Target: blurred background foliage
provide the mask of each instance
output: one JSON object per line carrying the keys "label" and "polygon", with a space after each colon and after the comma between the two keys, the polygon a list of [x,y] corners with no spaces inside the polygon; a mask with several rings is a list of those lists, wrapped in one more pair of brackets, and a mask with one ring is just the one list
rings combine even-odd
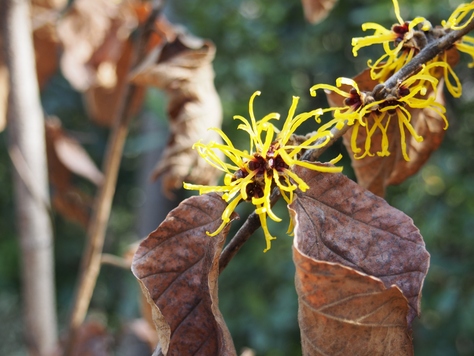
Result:
{"label": "blurred background foliage", "polygon": [[[246,145],[245,134],[236,131],[237,123],[231,119],[236,113],[248,117],[248,99],[255,90],[263,91],[255,103],[257,117],[275,110],[285,116],[293,95],[301,97],[299,109],[304,110],[327,105],[324,96],[309,97],[309,86],[318,83],[333,84],[338,76],[354,76],[365,67],[367,59],[380,53],[378,48],[363,49],[355,59],[351,53],[350,38],[362,35],[361,24],[370,20],[389,27],[395,20],[391,0],[339,1],[326,20],[316,25],[310,25],[304,19],[300,1],[268,0],[197,1],[181,0],[168,3],[165,11],[170,21],[184,25],[195,35],[211,39],[216,45],[215,82],[224,107],[224,131],[242,147]],[[455,101],[447,95],[450,126],[443,144],[418,174],[401,185],[388,190],[387,201],[411,216],[422,233],[431,256],[431,268],[423,286],[422,317],[414,322],[415,355],[474,355],[474,349],[474,153],[474,72],[466,67],[468,59],[465,55],[456,69],[463,83],[463,96]],[[264,240],[260,231],[245,245],[220,278],[220,308],[230,329],[238,352],[244,347],[251,347],[259,355],[301,355],[297,314],[297,301],[294,286],[294,268],[291,256],[292,239],[283,233],[285,227],[270,224],[271,232],[282,231],[269,252],[263,255]],[[167,138],[166,99],[161,92],[150,88],[144,108],[132,125],[123,159],[104,251],[121,256],[130,244],[145,236],[159,225],[169,210],[190,192],[178,192],[174,200],[163,198],[158,183],[151,184],[147,178],[152,168],[147,162],[156,162]],[[19,259],[12,205],[11,165],[6,150],[6,133],[0,133],[4,149],[0,150],[0,318],[0,355],[24,355],[20,314],[21,298]],[[109,130],[96,126],[88,120],[81,97],[58,72],[48,84],[41,96],[45,112],[59,117],[67,131],[79,140],[100,167]],[[106,321],[110,329],[119,332],[128,319],[139,317],[138,288],[131,272],[106,265],[102,269],[89,314]],[[57,293],[57,304],[61,327],[65,327],[74,289],[85,233],[82,227],[54,215]],[[419,0],[415,2],[400,0],[403,19],[422,15],[436,25],[462,1]],[[237,208],[242,220],[233,223],[230,237],[250,212],[248,205]],[[330,159],[345,149],[338,142],[326,155]],[[81,188],[93,194],[93,186],[77,178]],[[287,218],[284,203],[277,204],[277,215]],[[349,160],[344,159],[345,173],[353,178]],[[313,129],[309,123],[299,131],[305,133]]]}

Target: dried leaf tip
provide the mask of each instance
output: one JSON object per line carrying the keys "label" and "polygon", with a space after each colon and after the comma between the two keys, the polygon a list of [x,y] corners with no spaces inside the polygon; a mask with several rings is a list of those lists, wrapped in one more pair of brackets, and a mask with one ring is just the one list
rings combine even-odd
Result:
{"label": "dried leaf tip", "polygon": [[[313,135],[300,144],[295,145],[292,139],[294,133],[301,124],[309,119],[314,118],[319,124],[319,116],[324,112],[320,109],[295,114],[299,98],[294,96],[285,121],[281,130],[277,129],[271,121],[279,119],[280,114],[271,112],[258,121],[255,116],[253,107],[254,99],[262,93],[256,91],[249,100],[249,119],[239,115],[233,117],[241,122],[237,128],[248,133],[250,141],[249,150],[241,150],[235,147],[229,137],[220,129],[213,128],[221,137],[224,143],[211,142],[207,144],[199,142],[194,145],[200,156],[211,165],[225,173],[223,185],[219,186],[207,186],[184,183],[184,189],[198,190],[200,194],[212,192],[222,192],[222,199],[229,204],[222,215],[222,222],[217,230],[208,235],[213,236],[217,234],[230,222],[229,217],[237,205],[242,201],[250,202],[254,205],[264,232],[266,243],[265,253],[271,248],[271,241],[275,239],[268,230],[267,217],[277,222],[282,221],[272,210],[270,197],[273,190],[277,188],[287,203],[291,203],[294,198],[294,192],[298,189],[305,191],[310,187],[293,171],[293,167],[300,166],[313,170],[330,173],[342,171],[342,167],[326,166],[298,160],[304,150],[319,148],[327,144],[332,135],[326,126],[321,126],[319,130]],[[219,151],[224,154],[230,162],[223,161],[217,153]],[[342,157],[339,156],[330,163],[336,163]]]}

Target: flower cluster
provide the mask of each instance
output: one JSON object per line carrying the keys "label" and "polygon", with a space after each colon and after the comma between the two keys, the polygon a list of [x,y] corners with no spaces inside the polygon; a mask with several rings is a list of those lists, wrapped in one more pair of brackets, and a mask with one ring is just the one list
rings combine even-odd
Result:
{"label": "flower cluster", "polygon": [[[410,21],[402,20],[398,0],[392,0],[396,17],[398,22],[389,29],[372,22],[363,24],[361,29],[375,31],[371,36],[352,38],[353,52],[355,57],[361,48],[375,44],[382,44],[385,53],[374,62],[369,60],[370,75],[373,80],[381,83],[370,92],[360,91],[356,82],[347,78],[337,78],[336,86],[321,84],[311,87],[311,94],[315,96],[317,90],[324,89],[332,91],[344,97],[344,105],[322,110],[332,112],[334,117],[330,124],[345,124],[353,127],[350,140],[354,158],[359,159],[376,154],[381,157],[390,155],[389,132],[395,132],[394,124],[398,127],[402,157],[409,162],[406,139],[407,133],[420,143],[423,139],[415,130],[412,120],[413,109],[432,109],[445,121],[445,129],[449,126],[445,115],[446,109],[435,99],[440,79],[444,78],[448,91],[455,97],[461,96],[462,92],[461,82],[452,67],[454,61],[450,59],[450,51],[459,51],[467,53],[474,59],[474,38],[465,35],[449,49],[443,52],[424,65],[413,75],[390,88],[385,87],[384,82],[414,58],[431,40],[438,39],[453,31],[463,29],[474,20],[474,2],[460,5],[442,25],[435,28],[424,17],[417,17]],[[374,145],[375,136],[381,141]],[[474,61],[468,65],[474,68]],[[343,84],[348,89],[342,88]]]}
{"label": "flower cluster", "polygon": [[[393,0],[395,14],[399,23],[393,25],[390,30],[376,23],[363,23],[362,30],[374,30],[374,34],[369,36],[353,38],[352,41],[354,57],[361,48],[375,44],[382,44],[385,53],[373,63],[370,59],[367,64],[371,69],[371,77],[375,80],[384,81],[406,64],[422,49],[428,44],[428,38],[437,39],[452,30],[460,30],[473,20],[474,2],[460,5],[452,14],[447,21],[442,21],[442,27],[433,27],[429,21],[422,17],[417,17],[410,21],[405,21],[401,18],[398,0]],[[445,79],[447,88],[454,97],[461,97],[462,91],[460,81],[450,65],[447,50],[432,59],[431,63],[438,62],[445,63],[442,73]],[[464,36],[454,44],[454,48],[470,55],[474,58],[474,37]],[[433,69],[432,76],[438,76],[437,71]],[[474,67],[474,61],[468,65]]]}
{"label": "flower cluster", "polygon": [[[348,125],[353,127],[351,138],[351,149],[354,154],[354,158],[359,159],[376,154],[381,157],[390,155],[389,149],[389,138],[388,133],[390,125],[397,125],[400,133],[400,145],[404,159],[409,162],[405,135],[407,131],[414,137],[416,141],[420,142],[424,139],[417,134],[411,122],[411,114],[410,109],[430,108],[439,114],[445,122],[445,129],[449,126],[445,115],[446,109],[436,101],[433,95],[427,95],[427,91],[436,92],[439,81],[429,73],[438,63],[433,63],[423,67],[421,71],[398,84],[393,90],[387,90],[382,84],[371,93],[361,91],[354,80],[347,78],[338,78],[335,86],[324,84],[314,85],[310,90],[312,96],[316,96],[317,90],[324,89],[333,91],[345,98],[344,106],[325,109],[322,111],[332,111],[334,118],[329,124],[340,123],[344,122]],[[381,150],[374,153],[372,149],[372,138],[377,132],[381,134]],[[365,127],[364,148],[358,147],[359,129]],[[351,88],[345,91],[340,88],[343,84]]]}
{"label": "flower cluster", "polygon": [[[272,190],[277,188],[287,203],[292,203],[296,188],[305,191],[310,187],[291,169],[296,165],[322,172],[340,172],[343,167],[326,166],[304,161],[298,159],[302,151],[322,147],[327,143],[331,135],[324,127],[300,144],[296,144],[293,140],[293,135],[296,129],[304,122],[311,118],[320,123],[321,109],[295,114],[299,98],[294,97],[286,119],[281,130],[277,129],[271,121],[279,119],[279,114],[271,113],[257,121],[254,114],[253,103],[256,96],[261,94],[257,91],[251,97],[249,103],[249,112],[250,120],[238,115],[233,118],[242,122],[237,128],[247,132],[250,139],[250,150],[241,150],[235,147],[227,135],[219,129],[213,128],[222,138],[225,144],[211,142],[206,144],[199,142],[193,146],[207,162],[225,173],[223,186],[207,186],[184,183],[185,189],[198,190],[200,194],[211,192],[223,192],[222,198],[229,203],[222,215],[222,223],[216,231],[207,234],[214,236],[221,232],[230,220],[230,216],[240,201],[249,201],[255,206],[255,210],[259,217],[266,241],[265,253],[271,246],[271,242],[274,238],[268,230],[267,217],[278,222],[282,220],[272,212],[271,197]],[[229,159],[230,163],[225,162],[216,154],[216,150],[220,151]],[[341,157],[339,156],[330,163],[335,164]]]}
{"label": "flower cluster", "polygon": [[385,52],[374,64],[369,60],[368,65],[371,69],[371,74],[373,79],[385,80],[393,73],[398,70],[411,60],[426,44],[426,40],[424,35],[420,35],[420,32],[414,29],[420,24],[422,32],[428,30],[431,26],[425,18],[421,17],[417,17],[411,21],[404,21],[400,14],[400,8],[397,0],[393,0],[394,8],[398,23],[393,25],[390,29],[376,23],[366,23],[362,24],[363,31],[370,30],[374,30],[374,34],[369,36],[352,38],[353,54],[356,58],[360,49],[375,44],[382,44]]}

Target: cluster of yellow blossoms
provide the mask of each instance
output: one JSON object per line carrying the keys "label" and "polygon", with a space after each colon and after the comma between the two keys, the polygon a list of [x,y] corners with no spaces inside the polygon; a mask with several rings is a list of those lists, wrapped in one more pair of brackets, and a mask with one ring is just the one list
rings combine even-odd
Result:
{"label": "cluster of yellow blossoms", "polygon": [[[355,57],[361,48],[376,44],[382,44],[385,53],[374,62],[368,61],[371,78],[381,84],[371,92],[361,92],[353,80],[346,78],[338,78],[335,86],[323,84],[312,86],[311,95],[316,95],[316,90],[323,89],[333,91],[345,98],[343,107],[326,109],[333,112],[335,118],[354,126],[351,138],[351,147],[355,160],[376,154],[380,156],[390,156],[388,134],[392,125],[398,125],[400,134],[400,147],[404,159],[409,161],[407,150],[406,131],[417,141],[421,142],[424,138],[417,134],[413,126],[411,114],[412,109],[433,109],[445,122],[445,130],[448,126],[444,106],[434,100],[441,78],[445,80],[448,91],[455,97],[461,96],[462,92],[461,82],[455,73],[448,58],[448,51],[457,50],[467,53],[474,59],[474,38],[466,36],[454,43],[453,48],[439,54],[420,68],[417,73],[401,82],[396,83],[395,88],[387,88],[382,83],[413,59],[428,43],[428,39],[435,40],[455,30],[459,30],[471,23],[474,17],[474,2],[460,5],[451,15],[448,20],[442,22],[442,26],[434,27],[424,17],[417,17],[411,21],[405,21],[401,18],[398,0],[393,0],[394,10],[398,22],[389,29],[375,23],[366,23],[361,26],[363,30],[375,30],[371,36],[352,38],[353,52]],[[379,152],[373,152],[372,138],[377,134],[381,138]],[[357,146],[361,126],[365,128],[363,148]],[[343,83],[353,88],[346,92],[340,89]],[[474,68],[474,60],[469,66]]]}
{"label": "cluster of yellow blossoms", "polygon": [[[393,0],[397,23],[389,29],[375,23],[362,24],[362,30],[375,30],[373,35],[352,39],[354,57],[362,47],[382,43],[385,53],[377,60],[368,62],[372,79],[381,83],[370,92],[361,91],[354,80],[347,78],[338,78],[335,85],[315,84],[309,91],[314,97],[319,89],[328,90],[344,97],[344,105],[295,114],[299,98],[294,97],[282,129],[278,130],[272,121],[279,119],[279,114],[271,113],[256,121],[253,109],[254,98],[261,92],[254,93],[249,102],[249,120],[239,115],[233,118],[242,121],[238,128],[247,132],[250,138],[249,150],[241,150],[235,147],[227,135],[219,129],[213,128],[222,138],[224,143],[197,143],[193,146],[208,163],[225,173],[223,186],[207,186],[184,183],[185,189],[198,190],[200,194],[219,191],[228,205],[222,215],[222,222],[217,230],[208,234],[215,237],[229,223],[231,214],[241,201],[252,202],[259,217],[266,241],[265,252],[269,249],[274,238],[268,230],[267,217],[275,221],[281,221],[272,210],[271,196],[273,191],[279,191],[287,203],[292,203],[296,189],[305,191],[310,187],[292,171],[295,165],[322,172],[332,173],[341,171],[343,167],[338,167],[299,160],[305,150],[316,149],[326,145],[332,136],[331,127],[340,128],[345,125],[353,127],[351,138],[351,147],[355,160],[376,154],[382,157],[389,155],[389,126],[397,125],[400,133],[401,149],[404,160],[409,160],[406,142],[407,132],[418,142],[424,139],[416,133],[412,123],[411,109],[431,109],[438,113],[448,127],[444,106],[435,101],[435,95],[442,76],[446,82],[448,89],[455,98],[462,94],[461,83],[451,67],[445,51],[424,65],[413,75],[389,88],[382,83],[413,59],[428,44],[428,38],[438,38],[452,31],[461,29],[474,20],[474,2],[459,6],[447,20],[442,22],[442,27],[433,27],[424,17],[417,17],[411,21],[405,21],[401,18],[398,0]],[[320,117],[327,112],[332,113],[333,118],[302,143],[294,141],[295,130],[304,122],[312,118],[321,123]],[[474,68],[474,38],[465,36],[454,44],[455,48],[472,56],[473,62],[468,65]],[[373,152],[373,140],[376,132],[381,133],[380,151]],[[363,148],[358,146],[358,137],[362,127],[365,131]],[[230,162],[223,161],[215,150],[222,152]],[[340,160],[340,156],[329,162],[333,164]],[[342,85],[350,88],[346,91],[342,89]]]}

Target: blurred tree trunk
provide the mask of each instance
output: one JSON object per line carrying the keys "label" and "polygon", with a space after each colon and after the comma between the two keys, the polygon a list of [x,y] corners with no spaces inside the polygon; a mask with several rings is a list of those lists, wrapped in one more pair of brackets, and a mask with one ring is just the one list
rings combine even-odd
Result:
{"label": "blurred tree trunk", "polygon": [[22,273],[25,331],[29,353],[33,355],[51,355],[57,344],[57,328],[54,291],[52,227],[49,212],[49,200],[43,112],[41,106],[35,67],[35,57],[33,49],[29,2],[25,0],[0,0],[0,26],[4,43],[5,59],[9,74],[10,89],[8,111],[9,152],[14,166],[13,175],[16,216],[22,259]]}

